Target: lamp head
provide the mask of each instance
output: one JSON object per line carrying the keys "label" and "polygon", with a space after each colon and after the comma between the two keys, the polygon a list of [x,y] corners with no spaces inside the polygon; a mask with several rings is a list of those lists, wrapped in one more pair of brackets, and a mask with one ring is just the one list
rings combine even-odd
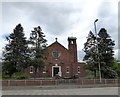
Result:
{"label": "lamp head", "polygon": [[97,22],[99,20],[97,19],[94,21]]}

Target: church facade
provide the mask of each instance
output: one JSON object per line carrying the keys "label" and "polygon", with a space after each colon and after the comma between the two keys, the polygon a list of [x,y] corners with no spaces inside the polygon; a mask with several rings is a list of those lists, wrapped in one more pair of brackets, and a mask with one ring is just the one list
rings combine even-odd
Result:
{"label": "church facade", "polygon": [[85,63],[81,62],[78,62],[77,57],[77,48],[76,37],[68,37],[68,49],[66,48],[61,44],[57,41],[57,37],[56,40],[56,41],[47,47],[48,51],[47,61],[47,65],[41,70],[38,69],[35,75],[34,68],[33,66],[30,66],[27,70],[27,71],[33,78],[36,74],[36,77],[54,77],[58,76],[64,78],[72,78],[74,77],[81,78],[85,77]]}

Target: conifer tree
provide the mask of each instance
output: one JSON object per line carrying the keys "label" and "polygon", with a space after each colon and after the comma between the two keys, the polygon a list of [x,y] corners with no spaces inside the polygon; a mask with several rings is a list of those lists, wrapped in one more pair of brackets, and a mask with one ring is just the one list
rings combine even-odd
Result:
{"label": "conifer tree", "polygon": [[86,60],[87,66],[86,64],[86,69],[90,70],[90,71],[94,72],[94,77],[96,77],[96,71],[98,67],[97,64],[97,58],[96,54],[97,56],[96,45],[96,38],[94,34],[90,31],[87,38],[87,42],[85,44],[84,42],[84,47],[83,51],[86,53],[83,59],[85,62]]}
{"label": "conifer tree", "polygon": [[23,72],[25,67],[26,67],[27,61],[29,59],[28,50],[28,44],[25,36],[23,32],[24,32],[23,30],[23,26],[22,28],[21,24],[18,24],[13,31],[13,33],[12,33],[7,37],[6,38],[8,42],[8,45],[7,43],[4,49],[3,56],[3,72],[6,73],[11,76],[13,73],[18,72]]}
{"label": "conifer tree", "polygon": [[98,34],[99,38],[98,36],[98,44],[99,58],[101,69],[102,77],[105,78],[114,78],[116,75],[114,71],[112,69],[113,65],[114,57],[113,58],[114,53],[113,49],[115,44],[113,40],[111,38],[107,32],[108,31],[104,28],[101,28]]}
{"label": "conifer tree", "polygon": [[47,42],[46,44],[47,40],[46,41],[45,36],[43,32],[42,31],[42,30],[40,26],[36,27],[35,26],[34,31],[33,29],[30,35],[30,45],[31,43],[30,49],[31,57],[31,61],[30,65],[32,65],[34,67],[35,73],[36,74],[37,69],[40,70],[43,68],[44,68],[45,64],[46,66],[46,62],[47,48],[46,50]]}
{"label": "conifer tree", "polygon": [[[114,78],[116,77],[116,73],[114,72],[112,68],[113,66],[114,56],[113,58],[114,53],[113,49],[115,44],[113,40],[111,38],[107,32],[108,31],[104,28],[101,28],[98,34],[98,37],[94,37],[96,36],[91,32],[89,34],[87,38],[87,42],[84,45],[84,49],[83,49],[86,54],[85,55],[83,59],[83,60],[87,62],[87,68],[92,71],[94,71],[94,74],[96,78],[96,72],[100,70],[98,69],[100,69],[102,75],[102,78]],[[100,64],[100,68],[99,67]]]}

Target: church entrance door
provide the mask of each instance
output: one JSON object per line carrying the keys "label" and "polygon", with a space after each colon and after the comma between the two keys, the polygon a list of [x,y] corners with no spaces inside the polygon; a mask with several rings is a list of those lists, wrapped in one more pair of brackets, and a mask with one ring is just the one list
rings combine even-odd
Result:
{"label": "church entrance door", "polygon": [[52,77],[55,77],[57,75],[61,76],[61,66],[52,66]]}
{"label": "church entrance door", "polygon": [[54,76],[58,75],[59,71],[59,67],[54,67],[53,73],[53,77]]}

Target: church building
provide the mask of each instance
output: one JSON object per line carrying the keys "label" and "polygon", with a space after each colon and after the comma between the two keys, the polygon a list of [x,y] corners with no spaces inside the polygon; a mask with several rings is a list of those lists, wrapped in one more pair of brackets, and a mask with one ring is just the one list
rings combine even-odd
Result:
{"label": "church building", "polygon": [[[63,46],[63,45],[58,42],[57,37],[55,41],[55,42],[50,45],[47,47],[48,51],[47,61],[47,65],[41,70],[38,69],[36,73],[36,76],[37,78],[42,77],[54,77],[58,76],[62,78],[72,78],[74,77],[81,78],[85,77],[85,63],[83,62],[78,62],[77,55],[77,48],[76,37],[68,37],[68,49]],[[34,76],[35,72],[34,71],[33,65],[32,67],[31,65],[27,71],[31,76]]]}

